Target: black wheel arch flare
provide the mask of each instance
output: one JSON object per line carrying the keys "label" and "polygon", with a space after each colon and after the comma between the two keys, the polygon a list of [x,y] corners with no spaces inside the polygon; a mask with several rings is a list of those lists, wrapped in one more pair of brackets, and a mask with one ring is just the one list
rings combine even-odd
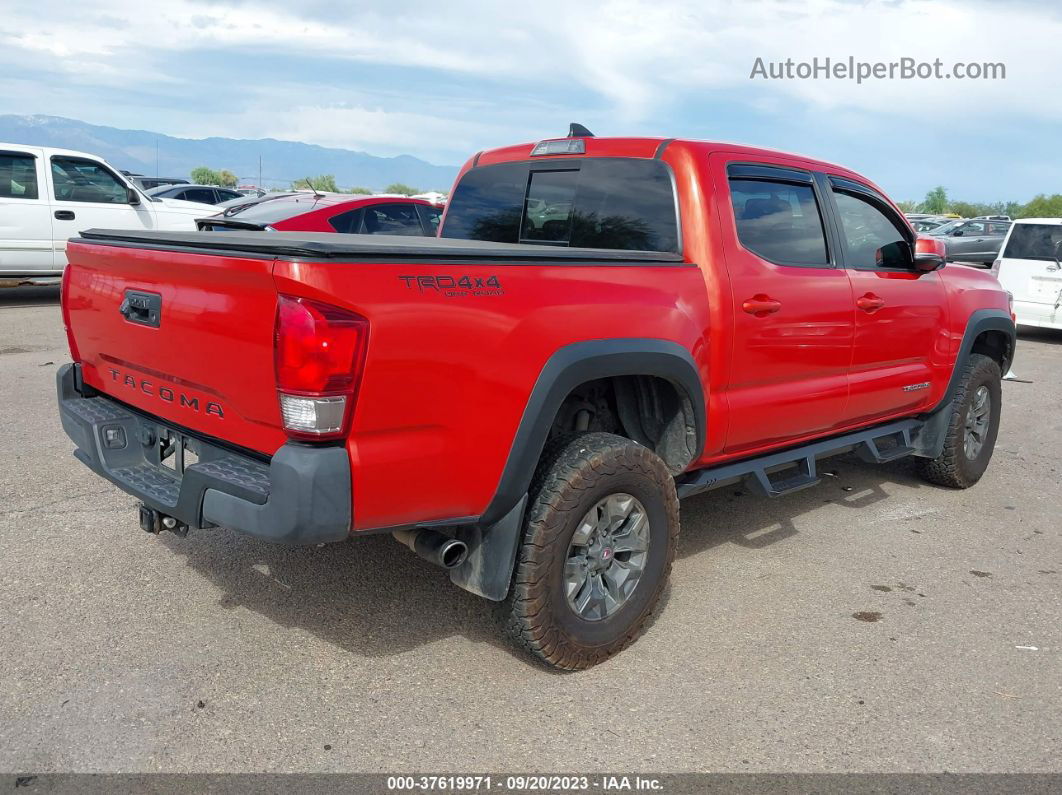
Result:
{"label": "black wheel arch flare", "polygon": [[602,378],[639,375],[660,377],[670,382],[683,392],[693,408],[696,436],[694,459],[699,457],[704,446],[706,418],[704,391],[693,356],[688,349],[672,341],[649,338],[622,338],[576,342],[558,349],[543,366],[527,402],[494,496],[480,520],[486,525],[506,515],[527,492],[552,425],[561,405],[570,392],[583,383]]}

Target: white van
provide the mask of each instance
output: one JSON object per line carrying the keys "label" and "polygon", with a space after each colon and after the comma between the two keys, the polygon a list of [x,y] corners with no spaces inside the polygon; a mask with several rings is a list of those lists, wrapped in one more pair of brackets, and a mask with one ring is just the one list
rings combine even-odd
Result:
{"label": "white van", "polygon": [[0,143],[0,279],[26,279],[60,276],[66,263],[66,241],[83,230],[91,228],[181,230],[196,231],[195,219],[212,213],[211,209],[197,203],[149,197],[116,169],[97,156],[67,150]]}
{"label": "white van", "polygon": [[1000,256],[993,263],[992,270],[1004,288],[1013,295],[1013,308],[1019,325],[1062,329],[1062,218],[1026,218],[1015,221],[1011,226],[1001,248]]}

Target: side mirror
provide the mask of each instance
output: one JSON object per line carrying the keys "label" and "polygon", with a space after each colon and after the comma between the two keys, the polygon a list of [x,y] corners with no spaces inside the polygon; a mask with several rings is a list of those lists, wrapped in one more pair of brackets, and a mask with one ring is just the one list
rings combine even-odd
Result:
{"label": "side mirror", "polygon": [[946,245],[942,239],[931,237],[920,237],[916,239],[912,266],[915,271],[922,273],[932,272],[941,268],[946,264]]}
{"label": "side mirror", "polygon": [[960,229],[956,229],[951,233],[953,237],[954,236],[959,237],[964,235],[964,230]]}
{"label": "side mirror", "polygon": [[909,244],[904,240],[899,240],[884,245],[875,251],[875,263],[877,267],[908,269],[912,267],[913,253]]}
{"label": "side mirror", "polygon": [[134,206],[139,205],[141,202],[139,193],[133,187],[127,187],[126,189],[127,203]]}

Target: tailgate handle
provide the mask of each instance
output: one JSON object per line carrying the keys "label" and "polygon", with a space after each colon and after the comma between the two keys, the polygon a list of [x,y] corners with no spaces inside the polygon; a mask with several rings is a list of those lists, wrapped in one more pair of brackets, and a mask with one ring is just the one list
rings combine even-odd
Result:
{"label": "tailgate handle", "polygon": [[156,328],[160,326],[161,308],[161,294],[132,290],[126,290],[119,311],[127,321],[141,325]]}

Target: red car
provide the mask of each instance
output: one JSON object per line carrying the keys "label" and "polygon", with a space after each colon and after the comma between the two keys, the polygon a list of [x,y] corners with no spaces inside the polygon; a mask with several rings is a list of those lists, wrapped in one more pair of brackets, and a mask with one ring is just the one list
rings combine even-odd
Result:
{"label": "red car", "polygon": [[223,526],[282,544],[317,544],[386,531],[444,569],[458,586],[503,603],[504,626],[518,644],[561,669],[588,668],[637,638],[665,587],[680,534],[679,499],[713,488],[741,485],[762,497],[778,497],[819,483],[822,457],[852,452],[873,463],[915,455],[925,480],[952,488],[971,488],[988,468],[1001,415],[1001,380],[1015,353],[1015,329],[1006,294],[991,273],[946,265],[940,249],[920,242],[900,211],[866,177],[828,162],[733,144],[653,138],[600,139],[579,135],[480,152],[466,163],[450,196],[438,239],[305,233],[223,234],[89,230],[70,242],[61,300],[73,362],[58,372],[59,409],[80,461],[139,500],[141,528],[215,534]]}
{"label": "red car", "polygon": [[270,194],[235,204],[218,215],[196,220],[201,231],[229,231],[233,230],[323,232],[417,236],[436,236],[442,209],[426,200],[395,196],[354,196],[343,194],[315,194],[310,191],[278,194]]}

